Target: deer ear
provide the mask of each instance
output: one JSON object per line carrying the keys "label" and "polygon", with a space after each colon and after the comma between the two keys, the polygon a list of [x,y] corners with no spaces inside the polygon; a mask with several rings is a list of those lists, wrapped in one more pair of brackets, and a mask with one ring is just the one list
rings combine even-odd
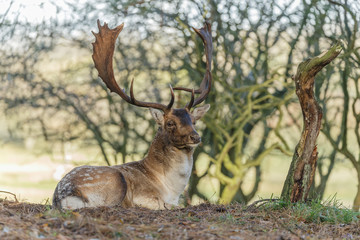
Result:
{"label": "deer ear", "polygon": [[210,109],[210,104],[205,104],[205,105],[194,109],[192,113],[192,114],[196,121],[197,120],[198,120],[203,117],[206,112]]}
{"label": "deer ear", "polygon": [[153,117],[157,123],[158,125],[162,126],[164,122],[164,113],[161,111],[157,109],[151,108],[150,107],[150,111]]}

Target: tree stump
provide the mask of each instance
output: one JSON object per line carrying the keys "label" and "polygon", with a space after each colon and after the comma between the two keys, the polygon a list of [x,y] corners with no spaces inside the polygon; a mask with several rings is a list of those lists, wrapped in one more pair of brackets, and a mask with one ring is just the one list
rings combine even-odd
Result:
{"label": "tree stump", "polygon": [[314,93],[314,80],[317,73],[339,55],[342,49],[341,44],[337,43],[328,50],[316,57],[307,60],[299,64],[296,74],[294,78],[296,86],[296,91],[302,110],[304,124],[300,140],[296,147],[287,177],[284,184],[281,196],[284,199],[293,202],[306,201],[308,196],[309,190],[314,178],[318,156],[316,141],[320,131],[322,115],[322,110],[315,98]]}

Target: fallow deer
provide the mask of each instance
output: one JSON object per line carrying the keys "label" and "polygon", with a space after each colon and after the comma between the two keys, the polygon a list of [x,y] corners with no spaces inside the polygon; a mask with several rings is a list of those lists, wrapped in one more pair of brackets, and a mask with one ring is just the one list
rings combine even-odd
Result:
{"label": "fallow deer", "polygon": [[[206,72],[198,90],[180,87],[174,88],[170,85],[171,99],[168,105],[158,103],[137,101],[134,96],[133,89],[133,80],[130,85],[130,96],[125,93],[116,82],[114,75],[112,63],[116,40],[124,25],[124,23],[113,29],[109,29],[105,22],[102,27],[98,19],[99,33],[93,33],[96,39],[93,45],[93,60],[100,77],[111,91],[116,93],[125,101],[136,106],[149,108],[152,115],[158,125],[158,130],[155,137],[145,158],[141,160],[114,166],[81,166],[75,168],[63,177],[56,187],[53,197],[53,207],[63,209],[76,209],[85,207],[112,206],[118,205],[123,207],[140,206],[152,209],[161,209],[178,204],[179,196],[183,192],[191,174],[193,163],[193,153],[196,146],[202,141],[194,127],[195,123],[209,110],[209,104],[196,108],[191,112],[191,108],[203,102],[209,93],[211,86],[211,62],[212,48],[211,25],[206,22],[203,28],[194,30],[201,38],[205,46],[206,64]],[[191,93],[191,99],[184,108],[176,109],[172,108],[174,101],[174,90],[181,90]],[[195,94],[200,95],[195,98]]]}

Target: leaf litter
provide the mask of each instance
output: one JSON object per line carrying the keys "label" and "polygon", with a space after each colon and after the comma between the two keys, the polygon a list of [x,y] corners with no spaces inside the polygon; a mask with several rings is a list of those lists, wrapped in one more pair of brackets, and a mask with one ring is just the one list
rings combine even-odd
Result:
{"label": "leaf litter", "polygon": [[272,210],[264,208],[249,209],[243,204],[220,205],[207,203],[181,208],[166,210],[153,210],[137,207],[126,209],[118,206],[114,207],[87,208],[75,211],[62,211],[54,210],[48,205],[11,201],[4,199],[0,199],[0,239],[55,239],[59,240],[78,239],[201,239],[296,239],[358,239],[360,235],[359,222],[346,224],[308,223],[297,218],[287,209]]}

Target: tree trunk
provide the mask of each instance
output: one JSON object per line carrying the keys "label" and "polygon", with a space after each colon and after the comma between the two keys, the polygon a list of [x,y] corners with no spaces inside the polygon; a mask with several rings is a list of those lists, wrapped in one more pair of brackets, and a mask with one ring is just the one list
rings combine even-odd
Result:
{"label": "tree trunk", "polygon": [[355,211],[359,211],[360,207],[360,176],[358,171],[358,186],[357,191],[353,204],[353,210]]}
{"label": "tree trunk", "polygon": [[302,110],[304,125],[300,140],[296,147],[288,174],[284,184],[284,185],[281,197],[292,202],[306,201],[309,193],[310,188],[314,178],[316,167],[316,163],[318,155],[317,151],[316,142],[321,126],[322,111],[314,96],[314,80],[317,73],[325,66],[338,56],[342,49],[340,44],[337,43],[327,51],[314,58],[305,61],[299,64],[296,74],[294,78],[296,86],[296,91]]}
{"label": "tree trunk", "polygon": [[241,178],[239,177],[235,177],[233,180],[233,184],[229,184],[225,185],[225,186],[221,195],[220,200],[219,200],[221,204],[230,204],[234,198],[237,192],[240,187],[241,182]]}

